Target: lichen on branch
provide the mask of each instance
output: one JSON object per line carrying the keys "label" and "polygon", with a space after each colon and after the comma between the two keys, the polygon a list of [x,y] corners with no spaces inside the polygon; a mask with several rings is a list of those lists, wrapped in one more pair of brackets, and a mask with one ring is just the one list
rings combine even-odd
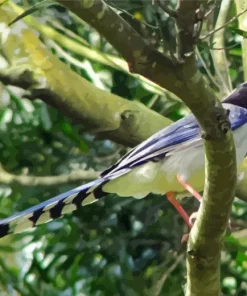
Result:
{"label": "lichen on branch", "polygon": [[[71,1],[58,1],[96,29],[112,44],[127,61],[131,70],[142,75],[179,96],[187,105],[195,115],[204,133],[206,161],[206,178],[203,203],[200,208],[200,214],[192,230],[188,246],[188,275],[187,296],[198,295],[219,295],[219,275],[220,251],[235,191],[236,175],[236,165],[234,145],[231,130],[227,131],[221,127],[220,120],[227,123],[227,116],[215,94],[210,88],[207,82],[197,68],[194,51],[195,44],[194,25],[197,10],[204,1],[194,0],[179,0],[179,9],[176,13],[180,37],[180,50],[181,62],[174,64],[171,59],[154,49],[127,23],[112,9],[104,1],[69,0]],[[4,54],[11,63],[10,73],[16,66],[21,67],[32,74],[29,88],[32,96],[40,98],[75,120],[84,123],[104,136],[124,144],[137,144],[162,127],[166,126],[169,121],[138,103],[131,102],[97,89],[73,72],[44,48],[37,37],[28,28],[24,28],[16,35],[10,33],[2,46]],[[10,10],[4,10],[5,5],[0,8],[0,19],[8,23],[10,16]],[[13,54],[16,47],[20,48],[20,52],[17,56]],[[189,36],[187,43],[184,33],[188,32]],[[26,58],[25,62],[20,63],[23,54]],[[225,183],[229,185],[222,191]]]}
{"label": "lichen on branch", "polygon": [[[88,128],[88,130],[95,133],[98,137],[111,139],[119,143],[131,146],[138,144],[160,129],[168,125],[171,121],[149,109],[139,102],[127,100],[97,88],[85,79],[78,75],[56,57],[45,47],[34,33],[21,21],[8,28],[7,25],[16,15],[8,5],[2,5],[0,8],[0,20],[5,27],[4,32],[4,42],[2,42],[2,51],[9,64],[9,69],[1,69],[0,78],[4,83],[11,83],[23,87],[29,91],[29,98],[37,98],[41,99],[48,104],[56,108],[65,115],[71,118],[74,123],[81,123]],[[18,48],[18,54],[16,54],[15,48]],[[18,30],[18,34],[14,33]]]}

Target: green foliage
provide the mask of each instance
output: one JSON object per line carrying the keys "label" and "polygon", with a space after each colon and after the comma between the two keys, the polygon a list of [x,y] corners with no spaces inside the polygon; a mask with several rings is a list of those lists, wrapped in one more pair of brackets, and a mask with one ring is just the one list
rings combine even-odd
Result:
{"label": "green foliage", "polygon": [[[178,296],[183,295],[185,267],[184,260],[178,262],[178,256],[183,250],[180,241],[185,229],[184,223],[164,197],[152,195],[143,200],[136,200],[109,195],[104,199],[63,218],[28,232],[9,237],[0,241],[0,295],[28,295],[51,296],[55,295],[130,296],[149,295],[163,275],[168,275],[160,295]],[[84,169],[104,170],[126,152],[126,148],[106,140],[100,140],[87,133],[84,127],[72,124],[71,120],[62,116],[56,109],[49,107],[39,100],[30,101],[23,90],[5,86],[1,88],[0,111],[0,148],[1,162],[5,169],[14,174],[27,174],[40,176],[64,174],[79,168]],[[73,52],[73,48],[63,48],[41,36],[47,47],[74,71],[97,86],[131,100],[137,100],[175,121],[189,112],[182,102],[175,101],[169,94],[155,92],[138,79],[123,72],[86,59]],[[42,7],[51,1],[19,1],[26,8],[27,2],[31,7],[20,17],[15,19],[12,23],[34,12],[38,19],[75,40],[104,53],[117,55],[116,51],[108,44],[106,40],[86,24],[81,22],[62,7]],[[174,42],[174,31],[166,29],[173,27],[173,22],[158,8],[156,12],[148,1],[108,1],[114,8],[119,10],[127,21],[132,22],[136,29],[140,28],[140,22],[148,23],[148,30],[140,33],[148,34],[148,38],[156,48],[164,48],[167,42]],[[222,284],[224,295],[246,295],[247,266],[246,249],[247,245],[245,240],[230,236],[226,238],[222,267]],[[0,219],[4,218],[81,184],[79,183],[47,188],[34,186],[28,187],[1,185],[0,190]],[[226,44],[231,78],[235,86],[242,82],[240,35],[245,36],[236,28],[231,27],[227,32]],[[234,205],[233,213],[234,229],[246,226],[247,205],[239,202]],[[214,44],[200,43],[198,47],[209,71],[215,76],[215,71],[210,52]],[[190,213],[198,208],[197,203],[190,199],[183,203]],[[198,59],[198,68],[208,78],[203,63]],[[162,20],[163,28],[157,29]],[[169,268],[174,265],[173,270],[169,273]],[[213,86],[216,92],[220,90]]]}
{"label": "green foliage", "polygon": [[55,1],[51,0],[44,0],[42,1],[37,3],[32,6],[26,10],[21,14],[9,23],[9,27],[10,26],[20,20],[24,18],[29,15],[33,14],[34,12],[39,11],[48,7],[52,5],[56,4]]}

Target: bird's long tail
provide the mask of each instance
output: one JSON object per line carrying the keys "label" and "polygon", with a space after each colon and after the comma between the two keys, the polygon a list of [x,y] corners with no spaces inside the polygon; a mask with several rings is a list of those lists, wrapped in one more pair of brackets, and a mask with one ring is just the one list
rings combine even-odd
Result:
{"label": "bird's long tail", "polygon": [[102,191],[102,186],[108,182],[108,180],[104,178],[101,178],[59,195],[55,197],[10,217],[0,221],[0,238],[12,233],[16,233],[24,231],[28,229],[47,222],[54,219],[58,218],[77,209],[82,206],[89,204],[96,201],[102,197],[108,194]]}

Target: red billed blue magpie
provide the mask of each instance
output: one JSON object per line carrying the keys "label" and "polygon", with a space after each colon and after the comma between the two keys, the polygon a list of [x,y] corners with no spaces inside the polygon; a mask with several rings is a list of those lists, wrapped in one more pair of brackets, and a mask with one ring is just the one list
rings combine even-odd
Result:
{"label": "red billed blue magpie", "polygon": [[[161,130],[145,141],[133,149],[118,161],[118,162],[102,173],[100,178],[87,184],[80,186],[3,220],[0,223],[0,238],[11,233],[21,232],[27,229],[60,217],[77,209],[80,207],[94,202],[110,193],[115,193],[121,196],[132,196],[135,198],[142,198],[146,196],[150,193],[166,195],[184,219],[188,226],[191,226],[189,218],[187,214],[183,209],[178,201],[179,197],[188,196],[188,191],[200,200],[200,196],[197,192],[202,191],[204,186],[204,172],[205,166],[203,141],[200,132],[199,124],[193,114],[191,114]],[[247,151],[247,83],[243,83],[223,101],[223,107],[230,111],[229,118],[233,132],[236,149],[236,155],[238,165],[244,158]]]}

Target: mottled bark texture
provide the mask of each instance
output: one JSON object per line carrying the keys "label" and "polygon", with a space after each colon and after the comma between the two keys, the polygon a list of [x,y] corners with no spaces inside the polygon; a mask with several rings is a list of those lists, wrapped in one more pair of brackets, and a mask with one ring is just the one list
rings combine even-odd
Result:
{"label": "mottled bark texture", "polygon": [[[76,0],[64,1],[56,1],[62,4],[92,26],[101,34],[116,48],[126,61],[131,72],[139,74],[180,97],[196,116],[202,128],[203,136],[205,140],[206,164],[206,179],[203,202],[200,208],[200,214],[192,230],[188,244],[187,261],[188,265],[186,295],[219,295],[220,287],[219,283],[220,273],[220,252],[235,191],[236,171],[235,150],[227,116],[213,92],[197,68],[194,50],[195,44],[198,39],[196,28],[197,16],[198,11],[203,11],[205,1],[197,0],[180,0],[176,14],[178,34],[177,62],[163,55],[148,44],[135,30],[104,2],[99,0]],[[29,88],[30,97],[38,97],[78,122],[82,122],[102,136],[127,145],[135,145],[169,123],[169,121],[138,103],[128,101],[96,88],[73,72],[56,58],[41,44],[39,39],[22,23],[17,26],[13,25],[10,32],[4,36],[5,40],[2,44],[2,50],[10,64],[8,72],[2,72],[2,81],[18,84],[18,81]],[[7,23],[15,16],[9,4],[3,4],[0,9],[0,19],[1,23]],[[19,53],[14,52],[16,48],[20,48]]]}

